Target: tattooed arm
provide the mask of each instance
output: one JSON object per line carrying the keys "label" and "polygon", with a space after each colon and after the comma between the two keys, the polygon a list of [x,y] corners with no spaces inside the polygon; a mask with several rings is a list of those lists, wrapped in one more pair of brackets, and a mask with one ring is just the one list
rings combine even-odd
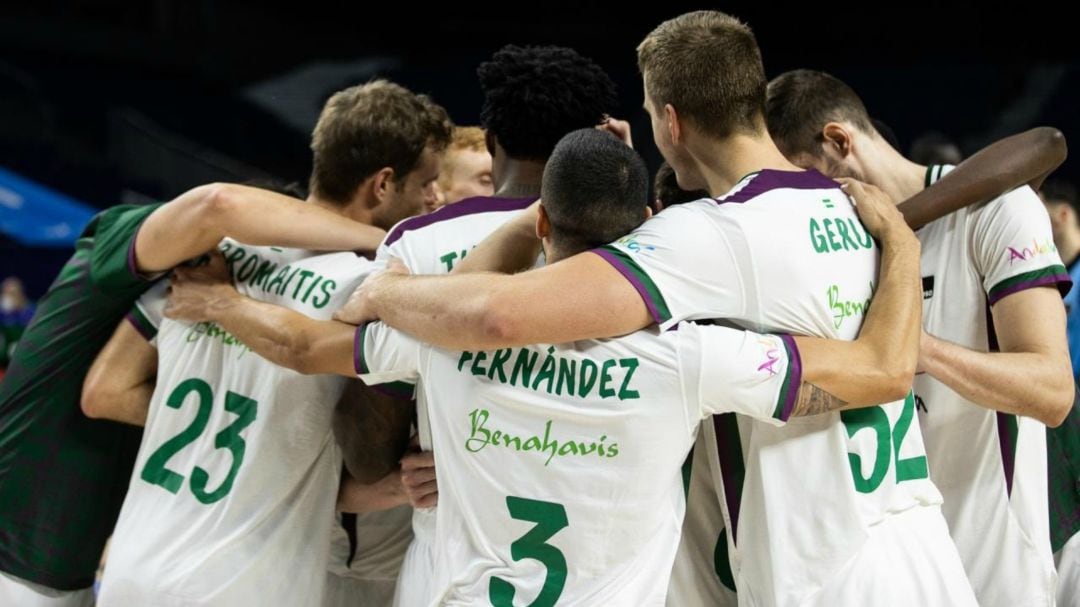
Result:
{"label": "tattooed arm", "polygon": [[803,382],[800,386],[792,416],[806,416],[819,414],[841,409],[848,408],[848,403],[836,396],[810,383]]}

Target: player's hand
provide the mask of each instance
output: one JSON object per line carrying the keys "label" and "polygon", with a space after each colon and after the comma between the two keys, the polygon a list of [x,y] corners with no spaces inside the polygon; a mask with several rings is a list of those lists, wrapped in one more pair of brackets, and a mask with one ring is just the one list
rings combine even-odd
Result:
{"label": "player's hand", "polygon": [[909,235],[914,238],[913,234],[890,196],[875,186],[856,180],[848,178],[840,178],[841,187],[852,200],[860,219],[867,230],[874,238],[883,239],[895,235]]}
{"label": "player's hand", "polygon": [[629,122],[621,120],[605,115],[601,123],[594,128],[610,133],[629,147],[633,148],[631,129]]}
{"label": "player's hand", "polygon": [[358,326],[365,323],[375,321],[378,317],[370,299],[370,294],[378,289],[383,281],[410,274],[408,268],[397,258],[390,257],[384,270],[368,276],[353,292],[345,304],[333,314],[333,319],[342,322]]}
{"label": "player's hand", "polygon": [[231,283],[229,273],[223,255],[216,250],[209,255],[207,264],[195,267],[179,267],[174,270],[170,279],[169,293],[164,313],[169,318],[194,322],[213,320],[214,313],[239,294]]}
{"label": "player's hand", "polygon": [[436,506],[438,501],[438,494],[435,465],[433,451],[419,451],[405,455],[401,460],[401,481],[410,502],[414,508],[430,508]]}

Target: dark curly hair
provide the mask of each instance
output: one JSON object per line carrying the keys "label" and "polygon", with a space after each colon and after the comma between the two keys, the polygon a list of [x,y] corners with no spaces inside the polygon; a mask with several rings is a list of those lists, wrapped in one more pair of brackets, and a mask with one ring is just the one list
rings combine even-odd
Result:
{"label": "dark curly hair", "polygon": [[569,48],[552,46],[530,47],[507,45],[495,53],[491,59],[481,64],[477,72],[484,98],[481,119],[484,128],[495,137],[509,156],[516,159],[545,161],[563,136],[576,129],[592,127],[600,123],[604,115],[613,112],[617,106],[616,88],[614,82],[598,65]]}

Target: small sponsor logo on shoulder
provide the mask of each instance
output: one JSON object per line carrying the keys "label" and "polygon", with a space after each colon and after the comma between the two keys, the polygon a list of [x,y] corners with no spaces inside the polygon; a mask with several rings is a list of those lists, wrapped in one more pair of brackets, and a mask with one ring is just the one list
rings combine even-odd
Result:
{"label": "small sponsor logo on shoulder", "polygon": [[934,291],[934,287],[935,277],[932,275],[928,276],[922,277],[922,281],[923,297],[924,300],[932,298]]}
{"label": "small sponsor logo on shoulder", "polygon": [[1017,262],[1027,261],[1041,255],[1053,253],[1057,253],[1057,248],[1051,239],[1045,239],[1041,242],[1034,238],[1030,245],[1018,247],[1007,246],[1006,254],[1010,266]]}
{"label": "small sponsor logo on shoulder", "polygon": [[622,245],[632,253],[643,253],[655,250],[655,246],[650,245],[639,242],[636,236],[632,235],[628,235],[616,241],[616,244]]}

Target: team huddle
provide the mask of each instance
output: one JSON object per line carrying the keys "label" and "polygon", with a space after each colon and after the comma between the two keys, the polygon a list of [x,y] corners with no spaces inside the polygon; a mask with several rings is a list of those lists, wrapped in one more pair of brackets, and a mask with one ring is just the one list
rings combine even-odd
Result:
{"label": "team huddle", "polygon": [[[961,164],[922,166],[906,159],[879,133],[855,91],[827,73],[799,69],[768,80],[750,27],[723,13],[701,10],[661,23],[637,48],[645,108],[666,166],[655,193],[625,123],[609,117],[618,101],[612,80],[592,61],[567,48],[506,46],[477,69],[484,97],[482,146],[492,155],[490,184],[432,212],[441,175],[468,170],[443,164],[461,131],[434,100],[382,79],[346,89],[328,99],[312,136],[313,168],[307,200],[251,186],[210,184],[157,205],[113,207],[96,216],[39,308],[0,390],[0,604],[135,606],[639,606],[1080,605],[1080,587],[1070,586],[1080,554],[1053,554],[1050,543],[1046,427],[1060,424],[1074,404],[1062,298],[1072,283],[1053,243],[1049,217],[1035,189],[1064,160],[1064,143],[1054,129],[1036,129],[992,144]],[[110,543],[99,593],[89,588],[107,539]]]}

